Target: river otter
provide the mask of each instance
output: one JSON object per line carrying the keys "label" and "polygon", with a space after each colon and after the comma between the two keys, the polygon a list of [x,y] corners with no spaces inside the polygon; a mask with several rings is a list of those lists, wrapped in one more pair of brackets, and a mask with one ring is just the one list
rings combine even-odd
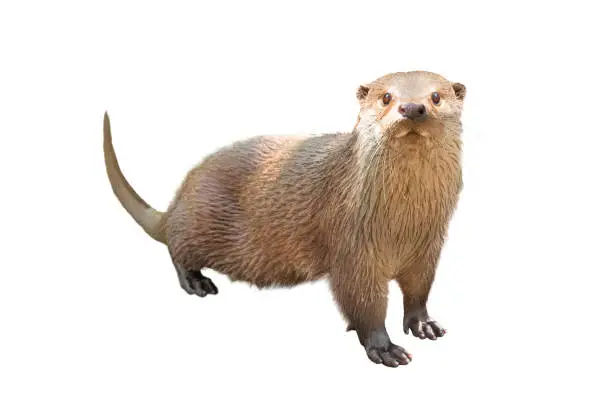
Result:
{"label": "river otter", "polygon": [[234,143],[207,157],[189,172],[165,214],[154,210],[135,192],[121,173],[112,144],[109,117],[104,117],[104,148],[106,167],[113,191],[127,211],[150,236],[167,246],[181,286],[187,293],[202,296],[219,293],[214,283],[199,272],[206,267],[225,274],[232,280],[246,281],[259,287],[290,286],[327,276],[335,299],[351,330],[355,330],[371,361],[393,367],[409,363],[411,357],[403,348],[392,343],[385,327],[388,286],[390,280],[398,281],[404,297],[404,331],[420,338],[435,339],[444,335],[446,331],[428,315],[426,304],[449,223],[462,188],[461,165],[461,115],[466,87],[434,73],[416,71],[388,74],[358,88],[359,116],[352,133],[294,136],[259,136]]}

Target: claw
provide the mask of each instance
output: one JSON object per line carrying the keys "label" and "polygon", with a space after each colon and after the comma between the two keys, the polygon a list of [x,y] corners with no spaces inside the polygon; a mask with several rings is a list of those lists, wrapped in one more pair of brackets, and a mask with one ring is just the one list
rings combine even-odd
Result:
{"label": "claw", "polygon": [[423,339],[435,340],[440,337],[442,337],[446,334],[446,330],[438,323],[434,320],[429,319],[427,314],[415,314],[410,314],[410,317],[405,317],[404,322],[404,332],[409,335],[411,331],[414,336]]}

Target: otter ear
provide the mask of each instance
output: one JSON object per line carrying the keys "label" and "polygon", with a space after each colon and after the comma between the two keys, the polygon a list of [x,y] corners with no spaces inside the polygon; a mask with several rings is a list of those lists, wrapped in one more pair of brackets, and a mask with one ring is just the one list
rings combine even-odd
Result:
{"label": "otter ear", "polygon": [[361,85],[357,90],[356,95],[358,100],[361,102],[365,99],[368,94],[370,90],[370,88],[369,87],[365,85]]}
{"label": "otter ear", "polygon": [[456,96],[458,100],[464,100],[466,93],[466,89],[465,85],[461,84],[462,83],[454,82],[452,86]]}

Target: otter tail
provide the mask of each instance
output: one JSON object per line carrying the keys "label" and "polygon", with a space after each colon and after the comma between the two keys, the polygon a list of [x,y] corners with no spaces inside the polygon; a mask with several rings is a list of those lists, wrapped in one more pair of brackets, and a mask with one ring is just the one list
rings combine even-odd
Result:
{"label": "otter tail", "polygon": [[163,229],[163,213],[158,212],[145,202],[134,190],[125,178],[119,166],[113,145],[110,126],[110,121],[107,113],[105,111],[104,122],[104,153],[106,169],[110,183],[115,194],[122,205],[138,224],[144,229],[146,233],[159,242],[166,244],[166,238]]}

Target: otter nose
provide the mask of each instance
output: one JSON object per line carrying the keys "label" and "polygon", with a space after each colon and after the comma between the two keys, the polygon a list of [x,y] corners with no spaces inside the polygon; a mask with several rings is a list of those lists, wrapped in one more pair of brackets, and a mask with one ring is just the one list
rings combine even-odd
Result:
{"label": "otter nose", "polygon": [[422,104],[408,103],[400,105],[398,109],[400,114],[404,117],[413,120],[423,120],[427,115],[425,106]]}

